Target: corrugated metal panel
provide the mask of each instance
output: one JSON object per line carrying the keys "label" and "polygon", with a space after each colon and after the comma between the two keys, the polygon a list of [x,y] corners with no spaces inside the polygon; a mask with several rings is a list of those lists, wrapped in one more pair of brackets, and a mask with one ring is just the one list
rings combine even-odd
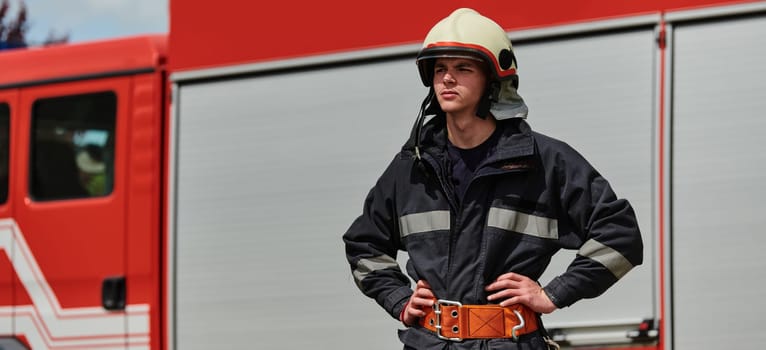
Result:
{"label": "corrugated metal panel", "polygon": [[[635,209],[644,240],[644,264],[633,270],[603,295],[594,300],[583,300],[568,308],[559,310],[544,318],[547,327],[581,327],[593,336],[581,335],[584,342],[599,341],[599,325],[624,324],[625,328],[636,327],[642,318],[655,318],[653,249],[654,245],[652,194],[654,192],[652,182],[655,164],[653,145],[655,84],[654,61],[655,47],[653,30],[647,30],[572,38],[518,46],[517,55],[519,60],[520,92],[527,102],[530,110],[528,121],[534,129],[569,143],[589,160],[611,184],[618,196],[628,199]],[[576,252],[562,251],[554,257],[552,264],[541,280],[543,284],[564,271]],[[622,341],[628,341],[623,331],[615,335]]]}
{"label": "corrugated metal panel", "polygon": [[341,236],[361,211],[363,200],[372,185],[407,138],[426,90],[420,83],[413,58],[376,64],[308,71],[181,87],[180,103],[177,223],[177,348],[182,349],[209,349],[223,344],[227,348],[252,348],[277,349],[356,349],[363,340],[367,350],[400,348],[395,330],[398,324],[355,287],[346,259]]}
{"label": "corrugated metal panel", "polygon": [[[353,349],[363,342],[368,349],[400,348],[395,332],[397,325],[376,304],[358,293],[348,271],[340,236],[359,212],[365,194],[406,139],[426,88],[421,86],[412,58],[365,65],[348,66],[180,86],[179,100],[177,202],[176,346],[181,349],[200,349],[222,344],[237,348],[253,343],[274,349],[312,347],[320,340],[323,348]],[[647,246],[652,247],[651,231],[652,117],[652,31],[645,31],[576,38],[570,40],[518,45],[522,90],[530,105],[532,127],[570,142],[583,153],[610,179],[620,195],[630,198],[638,212]],[[618,286],[596,302],[587,302],[551,316],[549,326],[591,326],[618,321],[629,326],[653,314],[651,254],[647,252],[646,265],[630,273]],[[549,276],[563,272],[573,256],[569,254],[553,263]]]}
{"label": "corrugated metal panel", "polygon": [[763,212],[766,189],[763,185],[766,156],[766,113],[766,82],[763,78],[766,73],[766,48],[763,44],[766,33],[766,17],[752,17],[725,21],[678,25],[675,29],[672,192],[673,196],[673,225],[672,229],[674,334],[676,349],[716,349],[734,346],[741,348],[758,348],[766,341],[766,334],[762,330],[766,304],[763,295],[766,261],[762,257],[766,239],[761,230],[766,222]]}

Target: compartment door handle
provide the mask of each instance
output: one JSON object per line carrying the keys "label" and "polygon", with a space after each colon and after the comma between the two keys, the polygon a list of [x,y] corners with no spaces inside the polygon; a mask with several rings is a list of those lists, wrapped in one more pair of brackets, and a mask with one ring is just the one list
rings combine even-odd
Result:
{"label": "compartment door handle", "polygon": [[112,277],[108,277],[103,280],[102,287],[102,305],[104,309],[114,311],[125,310],[126,293],[125,286],[125,276],[114,276]]}

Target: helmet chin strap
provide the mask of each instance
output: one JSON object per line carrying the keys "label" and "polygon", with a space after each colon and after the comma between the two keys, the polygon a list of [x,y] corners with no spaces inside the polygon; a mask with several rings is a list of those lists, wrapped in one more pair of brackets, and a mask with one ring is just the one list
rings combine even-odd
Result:
{"label": "helmet chin strap", "polygon": [[[438,103],[433,86],[431,86],[427,95],[421,104],[419,112],[412,130],[411,137],[415,142],[414,149],[417,160],[421,160],[421,155],[420,151],[422,136],[422,129],[426,116],[441,113],[442,111]],[[484,93],[477,107],[476,116],[482,119],[486,119],[490,114],[490,110],[492,103],[497,101],[499,97],[500,87],[500,81],[493,80],[488,83]]]}
{"label": "helmet chin strap", "polygon": [[424,122],[427,115],[432,114],[426,112],[434,108],[433,104],[436,104],[438,110],[442,110],[438,107],[438,103],[435,99],[435,92],[433,86],[429,90],[428,94],[422,103],[414,126],[413,127],[411,138],[415,140],[414,148],[417,160],[420,161],[421,159],[420,151],[421,141],[422,136],[421,133]]}

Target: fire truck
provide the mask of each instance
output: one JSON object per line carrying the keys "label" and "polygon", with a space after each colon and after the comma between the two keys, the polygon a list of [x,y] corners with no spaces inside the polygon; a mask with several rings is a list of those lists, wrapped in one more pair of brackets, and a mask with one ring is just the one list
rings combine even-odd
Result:
{"label": "fire truck", "polygon": [[[0,349],[400,349],[395,330],[401,326],[355,288],[340,237],[360,211],[364,196],[407,137],[425,91],[413,60],[429,27],[456,8],[469,5],[507,28],[519,63],[520,91],[530,108],[528,121],[532,128],[570,143],[588,158],[636,210],[645,244],[645,262],[604,294],[542,317],[552,337],[566,349],[629,349],[633,350],[755,348],[765,343],[763,294],[766,260],[759,257],[766,240],[758,230],[764,227],[766,99],[766,1],[672,0],[562,2],[434,1],[371,3],[351,1],[271,2],[230,1],[213,10],[207,2],[170,0],[170,32],[51,47],[7,51],[0,54]],[[544,283],[564,271],[576,252],[560,252],[539,282]]]}

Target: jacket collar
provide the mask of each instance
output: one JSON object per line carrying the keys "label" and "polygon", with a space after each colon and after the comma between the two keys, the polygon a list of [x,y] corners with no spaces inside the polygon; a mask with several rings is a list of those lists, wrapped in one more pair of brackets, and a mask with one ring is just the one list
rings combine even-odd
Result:
{"label": "jacket collar", "polygon": [[[531,128],[522,118],[513,118],[497,121],[497,127],[501,129],[501,134],[496,149],[492,151],[490,157],[483,163],[488,164],[528,156],[534,155],[534,141]],[[436,115],[429,120],[423,127],[422,132],[421,150],[435,157],[440,158],[446,157],[447,136],[446,119],[445,115]],[[402,150],[403,155],[413,156],[414,152],[415,140],[412,136],[403,147]]]}

